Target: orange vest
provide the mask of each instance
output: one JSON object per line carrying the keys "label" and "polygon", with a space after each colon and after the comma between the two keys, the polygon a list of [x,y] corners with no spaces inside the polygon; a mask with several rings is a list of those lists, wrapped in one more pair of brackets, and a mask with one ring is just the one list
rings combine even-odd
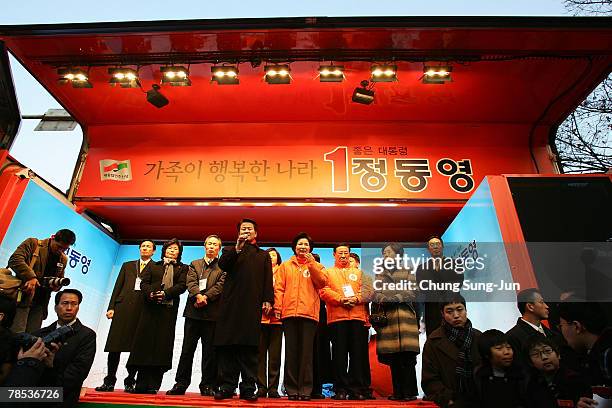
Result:
{"label": "orange vest", "polygon": [[320,263],[314,262],[311,264],[300,264],[295,254],[289,260],[282,263],[278,270],[278,278],[275,283],[275,298],[274,309],[281,312],[281,320],[286,318],[295,317],[307,318],[318,322],[319,318],[320,301],[318,290],[325,285],[327,278],[324,268]]}
{"label": "orange vest", "polygon": [[[371,281],[361,270],[354,268],[339,268],[335,266],[327,269],[328,283],[320,292],[321,298],[325,301],[327,310],[327,320],[328,324],[340,321],[351,320],[358,320],[366,323],[368,320],[368,313],[366,307],[370,300],[373,292],[372,291]],[[345,308],[340,300],[345,297],[344,286],[349,284],[354,294],[357,298],[357,304],[351,308]]]}

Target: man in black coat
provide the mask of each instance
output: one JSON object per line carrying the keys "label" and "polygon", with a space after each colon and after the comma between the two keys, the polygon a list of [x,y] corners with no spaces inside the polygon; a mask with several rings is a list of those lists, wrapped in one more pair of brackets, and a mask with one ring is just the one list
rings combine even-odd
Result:
{"label": "man in black coat", "polygon": [[222,243],[221,239],[216,235],[210,235],[205,240],[205,257],[192,261],[187,276],[187,286],[189,297],[183,314],[185,318],[182,350],[176,375],[176,384],[166,394],[171,395],[184,395],[191,382],[193,360],[198,341],[202,341],[201,380],[199,387],[202,396],[213,396],[218,385],[217,376],[217,363],[213,345],[215,324],[218,313],[219,298],[222,292],[226,273],[218,265],[218,256]]}
{"label": "man in black coat", "polygon": [[267,315],[271,311],[274,298],[272,266],[269,254],[256,246],[257,226],[255,220],[243,219],[238,225],[239,236],[236,245],[223,250],[219,265],[227,274],[219,306],[219,316],[216,326],[214,344],[217,348],[217,353],[221,383],[219,392],[215,393],[215,399],[231,398],[238,382],[239,375],[243,375],[240,385],[240,398],[250,401],[256,400],[255,387],[258,365],[258,349],[261,326],[262,309]]}
{"label": "man in black coat", "polygon": [[[125,262],[121,268],[113,289],[106,315],[107,318],[112,320],[106,343],[105,350],[108,354],[108,371],[102,386],[96,387],[96,391],[103,392],[113,391],[116,380],[116,375],[120,359],[121,352],[131,352],[133,336],[129,335],[135,330],[142,310],[144,299],[140,287],[142,275],[152,264],[151,259],[157,246],[150,240],[144,240],[139,245],[140,256],[139,260]],[[137,369],[131,365],[128,369],[128,376],[124,381],[125,391],[130,392],[134,391],[136,373]]]}
{"label": "man in black coat", "polygon": [[[529,340],[533,337],[545,337],[553,340],[561,351],[566,360],[567,346],[562,337],[557,334],[542,324],[542,320],[548,319],[549,313],[549,307],[545,302],[540,292],[536,288],[531,288],[520,291],[517,296],[517,305],[522,317],[518,318],[516,325],[506,333],[513,348],[515,360],[525,368],[529,367],[529,359],[524,349]],[[564,365],[568,361],[563,361]]]}
{"label": "man in black coat", "polygon": [[61,326],[68,325],[72,326],[74,333],[63,341],[52,362],[52,367],[46,367],[37,386],[52,386],[63,387],[63,403],[58,406],[65,407],[72,407],[77,405],[82,385],[88,375],[94,360],[96,349],[96,335],[93,330],[83,325],[77,317],[79,306],[82,300],[82,293],[75,289],[65,289],[55,294],[55,310],[57,314],[58,320],[49,326],[36,331],[33,335],[43,337]]}
{"label": "man in black coat", "polygon": [[[438,236],[431,236],[427,242],[427,248],[431,256],[426,264],[419,266],[416,272],[416,278],[420,289],[423,286],[428,287],[430,283],[433,285],[441,285],[445,284],[458,286],[460,288],[464,279],[464,275],[455,272],[451,265],[450,259],[443,257],[444,246],[442,239]],[[422,290],[419,296],[419,302],[424,302],[424,320],[427,337],[442,324],[442,317],[440,313],[440,306],[442,301],[449,296],[450,291],[446,290]]]}

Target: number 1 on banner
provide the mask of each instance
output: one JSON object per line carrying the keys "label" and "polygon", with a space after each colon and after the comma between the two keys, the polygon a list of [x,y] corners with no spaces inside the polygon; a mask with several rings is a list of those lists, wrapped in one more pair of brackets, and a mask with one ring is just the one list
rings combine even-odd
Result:
{"label": "number 1 on banner", "polygon": [[347,147],[339,146],[331,152],[324,153],[324,160],[332,163],[332,192],[349,192],[348,169],[348,162]]}

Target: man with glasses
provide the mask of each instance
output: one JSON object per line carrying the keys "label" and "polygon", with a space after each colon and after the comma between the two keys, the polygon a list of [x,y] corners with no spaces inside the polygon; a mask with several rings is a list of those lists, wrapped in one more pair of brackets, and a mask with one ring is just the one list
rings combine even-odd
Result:
{"label": "man with glasses", "polygon": [[8,267],[14,271],[19,279],[23,282],[22,288],[23,294],[19,302],[12,328],[14,332],[32,332],[39,329],[47,316],[48,305],[52,291],[57,291],[61,288],[53,282],[47,283],[45,278],[64,278],[64,272],[67,262],[67,256],[63,253],[77,240],[74,232],[68,229],[61,229],[49,238],[41,240],[34,238],[28,238],[19,245],[8,261]]}

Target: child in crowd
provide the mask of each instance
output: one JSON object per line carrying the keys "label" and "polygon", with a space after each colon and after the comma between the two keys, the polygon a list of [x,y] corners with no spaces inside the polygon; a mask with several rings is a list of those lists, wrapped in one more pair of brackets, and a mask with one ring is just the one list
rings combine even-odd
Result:
{"label": "child in crowd", "polygon": [[473,406],[483,408],[522,408],[526,406],[524,398],[525,386],[524,376],[519,364],[514,360],[514,352],[507,335],[495,328],[484,332],[478,340],[478,349],[483,363],[475,370],[476,400]]}
{"label": "child in crowd", "polygon": [[528,407],[537,408],[574,407],[584,408],[595,407],[590,387],[583,377],[571,370],[560,366],[559,347],[548,338],[538,336],[531,339],[526,346],[526,350],[532,369],[526,392]]}

